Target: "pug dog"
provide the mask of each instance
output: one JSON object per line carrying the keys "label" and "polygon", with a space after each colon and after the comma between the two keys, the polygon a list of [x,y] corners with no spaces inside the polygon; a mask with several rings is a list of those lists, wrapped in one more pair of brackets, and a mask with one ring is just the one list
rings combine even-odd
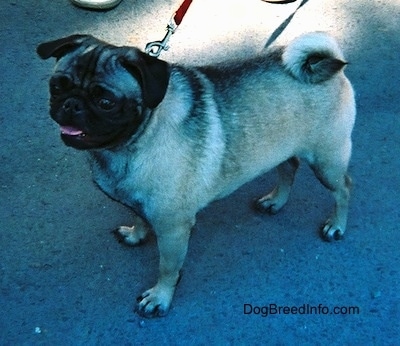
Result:
{"label": "pug dog", "polygon": [[347,173],[352,144],[351,135],[356,113],[353,89],[343,70],[346,63],[336,41],[326,33],[316,32],[302,35],[287,45],[269,49],[247,59],[230,61],[208,66],[187,66],[169,63],[150,56],[133,47],[117,47],[87,35],[75,35],[39,44],[37,51],[42,59],[54,57],[57,61],[50,83],[50,115],[60,126],[61,138],[66,145],[90,152],[94,181],[108,196],[134,209],[133,227],[122,226],[116,232],[127,244],[136,245],[142,242],[149,230],[155,231],[159,250],[159,277],[157,283],[138,298],[137,311],[145,317],[164,316],[168,312],[187,251],[189,238],[198,211],[213,201],[228,195],[245,183],[277,166],[278,182],[274,190],[256,201],[258,211],[277,213],[287,202],[300,157],[309,163],[320,182],[331,191],[335,201],[333,213],[322,227],[322,238],[329,241],[341,238],[345,232],[349,201],[350,179]]}

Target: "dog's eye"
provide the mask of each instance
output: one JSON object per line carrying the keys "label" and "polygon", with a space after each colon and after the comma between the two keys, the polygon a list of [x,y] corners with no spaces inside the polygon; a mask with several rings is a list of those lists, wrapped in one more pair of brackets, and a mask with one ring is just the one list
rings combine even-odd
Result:
{"label": "dog's eye", "polygon": [[100,109],[106,111],[110,111],[116,106],[116,102],[114,99],[113,94],[102,87],[100,86],[94,86],[91,91],[91,95],[93,100]]}
{"label": "dog's eye", "polygon": [[97,103],[100,108],[106,111],[108,111],[112,110],[115,106],[115,102],[109,99],[105,98],[102,98],[98,100]]}
{"label": "dog's eye", "polygon": [[68,77],[64,76],[59,76],[52,78],[50,81],[50,91],[53,96],[55,96],[59,95],[64,92],[69,90],[72,86],[72,82],[71,81]]}

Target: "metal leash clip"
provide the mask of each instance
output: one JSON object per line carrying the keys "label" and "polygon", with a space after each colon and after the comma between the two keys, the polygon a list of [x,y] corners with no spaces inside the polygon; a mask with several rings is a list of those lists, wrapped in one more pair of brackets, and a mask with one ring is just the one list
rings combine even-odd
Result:
{"label": "metal leash clip", "polygon": [[166,28],[167,32],[163,39],[160,41],[156,41],[150,42],[147,44],[145,48],[145,52],[149,55],[153,57],[159,57],[162,51],[163,50],[167,51],[169,49],[168,42],[170,38],[174,33],[178,27],[175,23],[172,17],[170,21]]}
{"label": "metal leash clip", "polygon": [[161,54],[162,50],[169,50],[168,42],[173,33],[176,31],[178,27],[181,23],[187,11],[193,0],[184,0],[180,7],[174,14],[170,20],[166,28],[167,32],[164,38],[160,41],[156,41],[148,43],[145,48],[145,52],[149,55],[157,58]]}

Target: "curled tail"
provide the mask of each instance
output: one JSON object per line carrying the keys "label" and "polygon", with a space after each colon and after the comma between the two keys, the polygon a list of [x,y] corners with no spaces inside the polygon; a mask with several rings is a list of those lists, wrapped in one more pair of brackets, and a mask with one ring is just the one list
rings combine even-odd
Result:
{"label": "curled tail", "polygon": [[341,70],[347,64],[344,60],[343,55],[335,39],[326,33],[320,32],[314,32],[302,35],[290,43],[284,50],[282,58],[284,65],[292,76],[301,81],[308,83],[319,83],[328,80]]}

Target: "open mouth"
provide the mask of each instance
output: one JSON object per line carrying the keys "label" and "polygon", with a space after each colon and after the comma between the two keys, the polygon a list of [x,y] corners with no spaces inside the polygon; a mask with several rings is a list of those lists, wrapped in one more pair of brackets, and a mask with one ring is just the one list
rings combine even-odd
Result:
{"label": "open mouth", "polygon": [[104,148],[114,144],[120,140],[118,134],[112,133],[113,132],[100,135],[94,135],[86,132],[74,126],[60,125],[61,138],[66,145],[72,147],[83,150],[91,149]]}
{"label": "open mouth", "polygon": [[77,128],[70,126],[60,126],[60,130],[62,135],[72,136],[85,137],[86,135],[83,131]]}
{"label": "open mouth", "polygon": [[60,126],[61,138],[66,145],[79,149],[85,150],[86,149],[91,149],[96,148],[102,146],[103,142],[106,139],[98,136],[94,137],[90,135],[82,130],[73,126]]}

